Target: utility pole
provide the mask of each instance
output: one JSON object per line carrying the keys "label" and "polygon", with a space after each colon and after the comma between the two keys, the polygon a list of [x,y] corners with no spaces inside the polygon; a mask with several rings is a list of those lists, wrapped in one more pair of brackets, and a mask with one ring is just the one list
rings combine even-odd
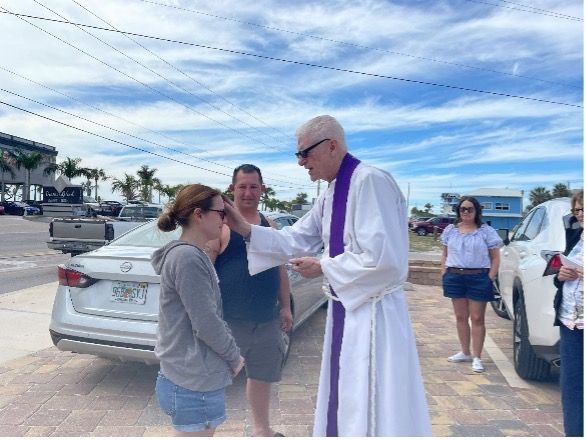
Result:
{"label": "utility pole", "polygon": [[317,184],[317,198],[319,197],[320,193],[320,186],[321,180],[318,179]]}

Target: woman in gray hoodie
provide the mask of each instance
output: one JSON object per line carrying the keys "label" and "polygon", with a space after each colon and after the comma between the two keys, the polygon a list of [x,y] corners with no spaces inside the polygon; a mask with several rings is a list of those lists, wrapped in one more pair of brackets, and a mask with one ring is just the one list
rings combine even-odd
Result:
{"label": "woman in gray hoodie", "polygon": [[225,420],[225,388],[244,366],[244,361],[227,325],[222,318],[222,307],[218,279],[213,265],[204,251],[205,244],[209,241],[219,238],[224,222],[224,203],[219,191],[200,184],[193,184],[182,187],[175,200],[158,219],[158,228],[163,231],[171,231],[179,227],[183,228],[180,238],[155,251],[152,256],[152,264],[161,279],[160,291],[159,321],[155,353],[160,361],[160,370],[156,384],[156,393],[160,406],[171,418],[178,435],[213,436],[216,427]]}

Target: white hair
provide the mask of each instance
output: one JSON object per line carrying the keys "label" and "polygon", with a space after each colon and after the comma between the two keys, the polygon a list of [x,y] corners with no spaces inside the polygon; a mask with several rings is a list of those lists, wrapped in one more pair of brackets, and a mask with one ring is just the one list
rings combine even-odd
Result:
{"label": "white hair", "polygon": [[315,141],[324,138],[335,139],[341,147],[343,151],[347,151],[347,147],[344,130],[340,123],[333,117],[328,115],[322,115],[311,119],[306,122],[297,129],[296,134],[297,138],[309,138]]}

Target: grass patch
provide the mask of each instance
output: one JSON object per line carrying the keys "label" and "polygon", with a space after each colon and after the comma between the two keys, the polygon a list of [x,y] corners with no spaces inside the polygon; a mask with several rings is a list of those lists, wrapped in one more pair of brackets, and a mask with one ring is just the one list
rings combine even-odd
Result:
{"label": "grass patch", "polygon": [[440,235],[439,233],[436,240],[432,233],[425,236],[419,236],[413,232],[409,232],[409,250],[412,252],[427,252],[434,251],[441,252],[442,248],[441,240],[439,240]]}

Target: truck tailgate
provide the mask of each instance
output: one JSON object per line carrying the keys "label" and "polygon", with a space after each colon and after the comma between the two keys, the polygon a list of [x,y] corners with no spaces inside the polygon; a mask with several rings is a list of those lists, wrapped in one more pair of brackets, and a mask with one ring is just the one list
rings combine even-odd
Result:
{"label": "truck tailgate", "polygon": [[66,240],[73,241],[82,240],[87,241],[106,242],[106,221],[97,219],[54,219],[52,222],[52,240]]}

